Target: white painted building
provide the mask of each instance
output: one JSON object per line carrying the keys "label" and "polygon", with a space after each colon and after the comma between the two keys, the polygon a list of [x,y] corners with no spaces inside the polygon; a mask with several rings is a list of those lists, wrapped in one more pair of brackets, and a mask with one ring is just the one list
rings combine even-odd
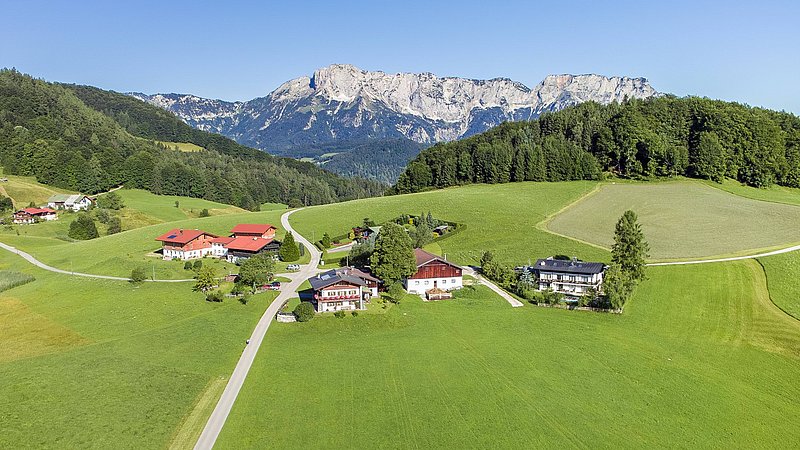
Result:
{"label": "white painted building", "polygon": [[52,196],[48,200],[48,207],[55,209],[61,209],[77,211],[86,210],[94,203],[93,199],[85,195],[77,194],[70,195],[68,194],[57,194]]}
{"label": "white painted building", "polygon": [[417,266],[417,272],[409,278],[403,280],[403,284],[406,291],[412,294],[423,295],[429,291],[435,289],[445,291],[452,291],[463,287],[463,279],[461,267],[443,258],[428,252],[421,249],[415,249],[415,255]]}

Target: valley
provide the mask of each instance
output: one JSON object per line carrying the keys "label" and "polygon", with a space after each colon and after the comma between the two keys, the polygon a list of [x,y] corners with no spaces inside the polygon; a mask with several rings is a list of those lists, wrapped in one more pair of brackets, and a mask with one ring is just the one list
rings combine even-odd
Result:
{"label": "valley", "polygon": [[[773,447],[799,438],[792,427],[770,428],[769,424],[800,414],[793,400],[800,368],[800,322],[777,308],[794,311],[791,279],[798,252],[760,259],[690,266],[652,267],[622,314],[591,313],[530,306],[515,308],[484,286],[464,290],[451,301],[423,302],[411,294],[389,309],[373,308],[357,317],[336,318],[325,312],[310,323],[273,323],[215,446],[219,448],[314,445],[317,433],[325,433],[331,446],[487,446],[584,445],[601,440],[618,446],[744,444],[757,441]],[[276,293],[257,294],[246,306],[232,300],[209,304],[186,283],[143,283],[86,279],[41,271],[5,250],[0,255],[0,269],[34,275],[35,281],[0,293],[5,350],[0,355],[0,374],[16,381],[1,388],[5,421],[14,427],[0,438],[3,447],[23,443],[100,447],[112,441],[123,447],[193,446],[257,320]],[[442,253],[461,264],[475,264],[485,249],[509,265],[558,253],[608,262],[609,250],[548,232],[543,223],[560,217],[610,187],[641,188],[638,201],[649,204],[664,197],[659,184],[574,182],[479,185],[306,208],[291,215],[291,225],[304,237],[343,233],[366,217],[380,223],[402,214],[427,212],[465,225],[465,229],[435,243]],[[19,226],[22,234],[4,232],[0,238],[57,267],[126,277],[136,264],[155,266],[157,278],[187,278],[182,263],[147,256],[156,246],[153,237],[170,228],[199,228],[223,234],[238,222],[280,224],[281,210],[242,214],[232,207],[120,189],[128,207],[162,222],[83,242],[65,242],[33,229],[50,223]],[[753,188],[736,188],[741,195],[726,194],[693,180],[665,184],[675,192],[713,191],[692,209],[661,211],[691,222],[691,214],[727,202],[759,202],[746,198],[768,194]],[[653,248],[668,237],[647,226],[657,215],[638,207]],[[188,216],[201,205],[226,213],[203,218]],[[223,272],[228,263],[205,261]],[[609,231],[598,227],[597,241]],[[635,436],[618,432],[636,428]],[[298,422],[297,415],[317,419]],[[778,199],[789,191],[775,191]]]}

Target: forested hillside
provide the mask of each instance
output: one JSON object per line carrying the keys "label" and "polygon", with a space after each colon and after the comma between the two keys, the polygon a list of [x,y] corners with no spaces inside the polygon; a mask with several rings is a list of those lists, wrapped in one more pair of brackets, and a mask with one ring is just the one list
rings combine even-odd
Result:
{"label": "forested hillside", "polygon": [[[57,85],[32,78],[13,70],[1,70],[0,75],[0,161],[6,173],[34,176],[42,183],[92,194],[122,184],[134,188],[143,188],[156,193],[197,197],[253,209],[263,202],[281,202],[296,205],[318,204],[381,194],[384,186],[378,183],[356,179],[344,179],[310,164],[286,158],[276,158],[259,151],[242,146],[226,138],[193,129],[165,111],[120,94],[87,87]],[[168,149],[154,141],[191,142],[207,149],[201,152],[185,153]]]}
{"label": "forested hillside", "polygon": [[425,145],[406,139],[387,139],[368,142],[348,148],[347,152],[334,155],[324,162],[323,167],[327,170],[341,175],[368,178],[391,184],[395,183],[409,162],[416,156]]}
{"label": "forested hillside", "polygon": [[634,100],[604,106],[591,102],[544,115],[535,121],[506,123],[484,133],[460,141],[438,144],[422,152],[406,169],[393,190],[403,193],[470,183],[501,183],[519,181],[554,181],[599,178],[604,170],[623,177],[642,179],[682,175],[719,181],[726,177],[754,186],[767,186],[774,183],[800,188],[800,118],[792,114],[749,107],[741,104],[691,97],[685,98],[667,97]]}

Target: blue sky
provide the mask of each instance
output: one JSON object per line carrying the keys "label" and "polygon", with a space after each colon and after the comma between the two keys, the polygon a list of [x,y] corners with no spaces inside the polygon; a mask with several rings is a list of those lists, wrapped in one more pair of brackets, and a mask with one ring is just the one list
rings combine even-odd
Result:
{"label": "blue sky", "polygon": [[421,72],[473,78],[509,77],[532,87],[546,75],[556,73],[592,73],[647,77],[656,89],[681,95],[700,95],[800,113],[800,2],[763,1],[737,5],[732,2],[580,2],[403,1],[209,2],[168,1],[150,2],[2,0],[0,23],[0,64],[49,80],[81,83],[122,91],[193,93],[205,97],[242,100],[265,95],[283,82],[332,63],[348,63],[370,70]]}

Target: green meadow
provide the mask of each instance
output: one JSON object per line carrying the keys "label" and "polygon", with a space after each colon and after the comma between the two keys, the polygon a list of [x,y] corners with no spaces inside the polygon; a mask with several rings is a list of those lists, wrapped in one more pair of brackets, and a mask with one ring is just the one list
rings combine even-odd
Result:
{"label": "green meadow", "polygon": [[625,210],[631,209],[637,213],[644,233],[650,245],[650,257],[655,260],[697,259],[706,257],[754,253],[762,249],[773,249],[800,243],[800,207],[783,203],[760,201],[741,196],[745,193],[753,198],[758,191],[761,198],[773,197],[777,194],[760,193],[758,189],[727,186],[737,196],[696,181],[653,183],[608,183],[601,185],[599,189],[553,217],[546,225],[548,230],[583,241],[609,248],[613,242],[614,225]]}
{"label": "green meadow", "polygon": [[192,292],[189,285],[181,283],[131,285],[127,282],[87,279],[51,273],[34,268],[16,256],[3,251],[0,255],[0,269],[35,275],[35,281],[0,293],[0,328],[2,332],[0,351],[0,431],[0,448],[159,448],[173,444],[190,448],[199,434],[259,317],[276,293],[258,294],[246,306],[230,299],[218,304],[206,303],[201,294]]}
{"label": "green meadow", "polygon": [[788,426],[800,417],[800,405],[795,401],[800,392],[800,324],[770,303],[762,270],[754,260],[734,263],[653,268],[622,315],[569,311],[530,306],[515,309],[483,287],[452,301],[425,303],[411,295],[384,315],[320,317],[304,324],[274,324],[216,445],[220,448],[376,448],[691,447],[782,447],[800,440],[800,428]]}
{"label": "green meadow", "polygon": [[524,263],[529,260],[559,254],[577,256],[585,260],[609,260],[609,251],[541,230],[537,225],[549,216],[592,190],[597,183],[582,181],[555,183],[514,183],[494,185],[474,185],[407,195],[366,199],[307,208],[292,215],[293,226],[305,236],[319,239],[326,231],[332,236],[345,234],[354,226],[360,225],[367,217],[379,224],[403,214],[417,214],[430,212],[437,218],[467,225],[464,230],[438,242],[442,252],[449,258],[462,264],[473,264],[478,262],[483,251],[492,250],[498,259],[511,263]]}

